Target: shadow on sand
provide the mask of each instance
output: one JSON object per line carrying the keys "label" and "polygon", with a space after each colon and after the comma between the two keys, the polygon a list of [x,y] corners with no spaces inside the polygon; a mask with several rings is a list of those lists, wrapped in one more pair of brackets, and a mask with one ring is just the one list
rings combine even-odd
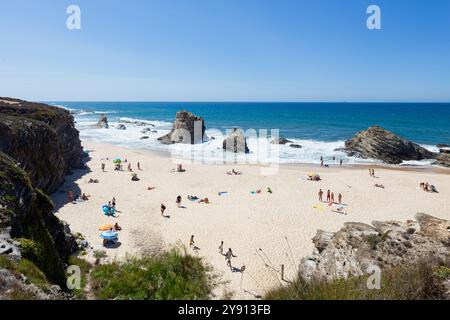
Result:
{"label": "shadow on sand", "polygon": [[65,176],[64,182],[57,191],[50,196],[53,202],[54,206],[54,212],[58,210],[62,207],[68,203],[67,197],[67,193],[70,189],[74,194],[76,196],[80,196],[82,193],[80,186],[76,182],[85,175],[91,172],[90,168],[86,164],[91,160],[90,156],[86,156],[88,157],[83,158],[83,168],[77,169],[72,170],[71,174]]}

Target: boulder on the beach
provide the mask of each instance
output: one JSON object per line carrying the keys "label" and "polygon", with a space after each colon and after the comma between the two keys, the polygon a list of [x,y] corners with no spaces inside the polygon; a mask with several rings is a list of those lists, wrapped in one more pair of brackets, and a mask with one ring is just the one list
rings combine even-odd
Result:
{"label": "boulder on the beach", "polygon": [[173,125],[172,130],[167,134],[157,139],[164,144],[182,143],[187,144],[195,144],[204,142],[207,138],[205,134],[205,123],[203,118],[199,117],[188,111],[183,110],[177,112],[175,121]]}
{"label": "boulder on the beach", "polygon": [[106,115],[104,114],[100,114],[99,119],[97,125],[99,127],[107,129],[109,128],[108,120]]}
{"label": "boulder on the beach", "polygon": [[356,156],[366,159],[368,158],[381,160],[389,164],[399,164],[403,161],[412,160],[435,159],[437,155],[424,148],[393,133],[378,126],[372,126],[366,130],[359,132],[352,138],[345,142],[345,150],[349,156]]}
{"label": "boulder on the beach", "polygon": [[446,149],[441,148],[443,149],[439,149],[439,152],[442,154],[450,154],[450,148],[444,148]]}
{"label": "boulder on the beach", "polygon": [[378,266],[383,269],[407,263],[414,263],[425,257],[441,259],[448,259],[448,254],[450,221],[436,218],[422,213],[417,213],[415,221],[400,222],[396,221],[375,221],[370,225],[362,223],[355,223],[347,222],[343,228],[336,233],[319,230],[313,240],[315,248],[312,254],[302,259],[299,268],[300,276],[307,280],[311,278],[329,280],[351,276],[361,276],[373,272],[372,266]]}
{"label": "boulder on the beach", "polygon": [[123,124],[118,124],[116,127],[116,129],[121,130],[126,130],[126,126]]}
{"label": "boulder on the beach", "polygon": [[249,153],[249,151],[246,140],[245,136],[242,131],[236,128],[232,130],[232,132],[223,142],[223,149],[234,153]]}
{"label": "boulder on the beach", "polygon": [[302,146],[298,144],[290,144],[289,146],[292,148],[297,148],[298,149],[302,148]]}
{"label": "boulder on the beach", "polygon": [[440,153],[437,157],[435,162],[433,162],[433,165],[437,165],[445,167],[450,168],[450,153]]}
{"label": "boulder on the beach", "polygon": [[273,144],[275,144],[284,145],[288,143],[292,143],[293,142],[283,137],[277,137],[275,138],[270,142]]}

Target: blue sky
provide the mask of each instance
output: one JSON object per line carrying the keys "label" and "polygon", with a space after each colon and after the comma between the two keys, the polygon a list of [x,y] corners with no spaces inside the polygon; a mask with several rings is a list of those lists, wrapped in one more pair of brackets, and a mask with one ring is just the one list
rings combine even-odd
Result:
{"label": "blue sky", "polygon": [[[442,0],[291,0],[108,0],[18,0],[12,1],[0,0],[0,96],[11,96],[32,100],[211,101],[450,101],[450,1]],[[382,12],[382,30],[373,31],[366,29],[366,9],[371,4],[380,5]],[[82,30],[70,31],[66,28],[66,9],[72,3],[81,7]]]}

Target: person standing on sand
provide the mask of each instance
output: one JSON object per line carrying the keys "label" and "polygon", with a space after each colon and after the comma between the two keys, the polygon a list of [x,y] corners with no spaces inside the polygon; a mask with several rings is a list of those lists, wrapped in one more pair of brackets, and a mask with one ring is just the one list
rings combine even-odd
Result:
{"label": "person standing on sand", "polygon": [[181,206],[182,197],[179,195],[178,197],[177,195],[176,201],[177,207],[180,208]]}
{"label": "person standing on sand", "polygon": [[322,202],[323,200],[323,192],[321,188],[318,193],[319,198],[319,202]]}
{"label": "person standing on sand", "polygon": [[331,196],[330,203],[334,203],[335,202],[334,197],[334,192],[331,192]]}
{"label": "person standing on sand", "polygon": [[369,176],[372,176],[372,169],[371,168],[367,169],[369,170]]}
{"label": "person standing on sand", "polygon": [[191,248],[194,247],[195,242],[194,241],[194,235],[191,235],[191,236],[190,240],[189,245]]}
{"label": "person standing on sand", "polygon": [[371,173],[372,177],[375,177],[375,172],[373,168],[372,169],[372,175]]}
{"label": "person standing on sand", "polygon": [[139,161],[137,164],[138,171],[139,170],[141,170],[140,163]]}
{"label": "person standing on sand", "polygon": [[331,193],[329,189],[327,191],[327,200],[325,201],[330,202],[331,197],[330,194]]}
{"label": "person standing on sand", "polygon": [[338,200],[339,204],[342,204],[342,195],[340,192],[338,195]]}
{"label": "person standing on sand", "polygon": [[221,241],[221,245],[220,243],[218,250],[219,248],[219,253],[223,255],[223,251],[224,243],[225,242]]}
{"label": "person standing on sand", "polygon": [[161,216],[164,216],[164,213],[166,209],[166,206],[163,204],[162,203],[160,208],[161,210]]}
{"label": "person standing on sand", "polygon": [[322,159],[321,161],[321,167],[325,166],[324,165],[324,163]]}
{"label": "person standing on sand", "polygon": [[101,168],[104,173],[105,171],[105,163],[101,163]]}
{"label": "person standing on sand", "polygon": [[343,162],[342,158],[341,160],[340,158],[340,166],[342,166]]}
{"label": "person standing on sand", "polygon": [[227,260],[227,266],[231,268],[231,258],[234,257],[238,257],[234,255],[231,248],[229,248],[229,249],[225,255],[225,259]]}

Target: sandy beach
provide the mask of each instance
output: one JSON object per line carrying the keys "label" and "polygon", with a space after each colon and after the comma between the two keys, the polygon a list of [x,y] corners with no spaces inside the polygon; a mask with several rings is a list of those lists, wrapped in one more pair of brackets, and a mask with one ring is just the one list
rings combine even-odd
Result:
{"label": "sandy beach", "polygon": [[[139,150],[131,150],[110,145],[83,141],[84,148],[89,151],[90,158],[86,164],[89,170],[79,170],[66,178],[66,183],[53,195],[58,217],[70,225],[72,232],[80,232],[93,248],[86,257],[92,259],[92,250],[107,250],[108,259],[123,259],[128,255],[138,255],[181,243],[189,247],[190,236],[195,235],[195,245],[201,249],[192,253],[201,255],[228,283],[219,287],[216,293],[218,299],[223,297],[225,292],[233,292],[233,298],[253,299],[272,287],[285,283],[280,278],[281,265],[285,265],[285,279],[290,280],[295,277],[298,263],[302,257],[311,253],[313,246],[311,239],[318,229],[337,231],[348,221],[369,223],[374,220],[403,220],[414,219],[415,212],[423,212],[444,219],[450,219],[450,169],[398,169],[375,167],[375,177],[369,176],[367,167],[341,167],[337,164],[326,168],[299,165],[281,166],[275,175],[262,175],[259,165],[212,165],[183,163],[184,173],[171,172],[179,161],[163,155]],[[117,248],[103,249],[98,228],[104,223],[117,223],[123,228],[119,238],[120,244]],[[344,214],[332,211],[336,209],[318,201],[318,192],[320,188],[325,192],[329,189],[334,192],[336,201],[340,192],[343,196],[342,201],[346,205]],[[218,246],[224,240],[224,252],[231,248],[237,257],[232,259],[232,266],[239,268],[245,264],[246,270],[244,274],[230,271],[223,255],[219,254]],[[67,203],[67,193],[68,189],[91,196],[90,200],[75,204]],[[115,217],[106,217],[101,207],[114,197],[119,211]],[[419,182],[428,182],[438,189],[439,193],[427,193],[419,188]],[[123,164],[124,171],[114,171],[112,161],[116,156],[129,161]],[[208,197],[210,205],[187,200],[187,195],[194,195],[200,198]],[[318,182],[308,181],[305,176],[312,171],[319,173],[322,179]],[[131,181],[131,175],[126,168],[129,162],[141,181]],[[178,195],[182,196],[184,208],[177,208],[175,201]],[[233,168],[242,171],[242,175],[231,176],[226,173]],[[161,216],[160,211],[161,202],[167,207],[166,213],[170,218]],[[90,178],[100,180],[97,184],[87,183]],[[373,184],[383,184],[385,189],[377,188]],[[105,173],[101,169],[101,163],[106,163]],[[137,161],[141,164],[141,170],[137,170]],[[273,194],[267,193],[267,187],[271,188]],[[261,193],[251,194],[260,188]],[[151,192],[147,187],[156,187]],[[229,192],[220,196],[219,192]]]}

